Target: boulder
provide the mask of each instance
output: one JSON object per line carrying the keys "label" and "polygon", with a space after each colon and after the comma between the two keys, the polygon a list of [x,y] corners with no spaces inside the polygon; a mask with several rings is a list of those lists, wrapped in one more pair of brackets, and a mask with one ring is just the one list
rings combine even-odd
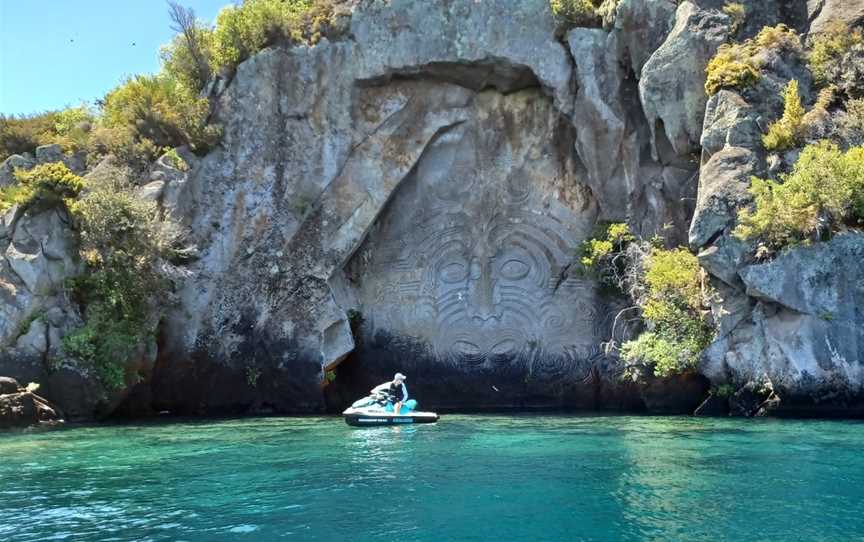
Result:
{"label": "boulder", "polygon": [[62,162],[64,158],[64,154],[61,145],[57,144],[50,144],[37,147],[35,152],[36,160],[39,164]]}
{"label": "boulder", "polygon": [[6,187],[15,182],[14,172],[17,170],[26,170],[35,166],[36,162],[28,155],[12,155],[5,159],[0,165],[0,188]]}
{"label": "boulder", "polygon": [[675,0],[619,0],[615,18],[614,29],[619,46],[619,56],[623,59],[629,59],[629,67],[636,78],[640,77],[644,65],[648,59],[664,42],[675,21],[676,4]]}
{"label": "boulder", "polygon": [[21,387],[17,380],[13,378],[5,377],[0,377],[0,395],[2,395],[18,393]]}
{"label": "boulder", "polygon": [[832,23],[840,22],[849,26],[860,26],[864,20],[864,4],[859,0],[808,0],[807,5],[809,13],[811,19],[810,30],[811,35],[820,33],[829,28]]}
{"label": "boulder", "polygon": [[706,78],[705,68],[721,44],[726,43],[730,23],[729,18],[719,10],[702,8],[693,2],[685,0],[678,7],[674,26],[664,42],[651,56],[643,66],[639,84],[639,94],[646,118],[654,140],[653,155],[656,160],[659,156],[657,138],[666,137],[677,155],[686,155],[698,149],[701,136],[707,99],[704,87]]}
{"label": "boulder", "polygon": [[748,297],[754,305],[749,316],[738,318],[738,323],[707,350],[701,371],[715,382],[723,382],[731,375],[734,382],[772,382],[773,390],[784,402],[771,408],[781,413],[787,404],[818,406],[827,410],[833,405],[860,401],[864,387],[864,323],[859,307],[864,306],[864,282],[858,262],[864,255],[864,234],[842,234],[827,242],[788,249],[768,263],[745,266],[739,273]]}
{"label": "boulder", "polygon": [[46,424],[54,424],[62,422],[62,418],[57,409],[45,399],[33,393],[24,392],[0,395],[0,429],[6,429],[14,427],[23,427]]}
{"label": "boulder", "polygon": [[694,248],[701,248],[713,240],[717,234],[725,231],[735,223],[738,210],[753,200],[748,191],[751,176],[755,174],[759,165],[757,155],[747,149],[738,147],[727,147],[714,154],[700,170],[697,202],[689,233],[689,245]]}

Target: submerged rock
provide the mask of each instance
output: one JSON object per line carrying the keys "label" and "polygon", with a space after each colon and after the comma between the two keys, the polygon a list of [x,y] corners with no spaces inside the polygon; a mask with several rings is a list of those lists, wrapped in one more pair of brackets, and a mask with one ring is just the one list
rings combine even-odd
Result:
{"label": "submerged rock", "polygon": [[0,377],[0,429],[6,429],[14,427],[24,427],[37,425],[62,423],[62,417],[59,410],[45,399],[26,389],[21,388],[16,380],[6,377]]}

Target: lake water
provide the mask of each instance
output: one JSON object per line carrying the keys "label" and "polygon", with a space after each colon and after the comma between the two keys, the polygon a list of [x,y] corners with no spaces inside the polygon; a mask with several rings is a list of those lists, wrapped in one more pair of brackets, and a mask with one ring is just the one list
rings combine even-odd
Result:
{"label": "lake water", "polygon": [[0,435],[0,541],[217,540],[269,541],[282,539],[342,541],[557,540],[717,540],[828,541],[864,539],[864,424],[857,422],[707,419],[674,417],[452,416],[435,425],[353,429],[338,418],[260,418],[236,420],[71,428],[57,431]]}

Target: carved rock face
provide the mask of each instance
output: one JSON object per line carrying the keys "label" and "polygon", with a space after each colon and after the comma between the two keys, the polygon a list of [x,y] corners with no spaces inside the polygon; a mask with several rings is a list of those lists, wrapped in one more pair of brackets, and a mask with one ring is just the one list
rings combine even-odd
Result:
{"label": "carved rock face", "polygon": [[471,119],[433,142],[380,217],[378,225],[348,266],[351,275],[359,278],[361,307],[371,329],[412,338],[428,345],[436,361],[464,370],[514,370],[551,376],[584,378],[601,341],[603,324],[595,282],[579,277],[572,268],[580,243],[590,236],[598,213],[594,197],[574,179],[573,166],[560,142],[570,137],[548,100],[535,89],[505,96],[495,92],[480,93],[473,103]]}

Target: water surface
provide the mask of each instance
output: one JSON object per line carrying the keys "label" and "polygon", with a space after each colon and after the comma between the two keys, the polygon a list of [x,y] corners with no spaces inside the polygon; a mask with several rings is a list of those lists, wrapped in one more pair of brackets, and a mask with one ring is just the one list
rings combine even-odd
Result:
{"label": "water surface", "polygon": [[452,416],[435,425],[353,429],[337,418],[265,418],[187,423],[86,427],[49,432],[0,435],[0,541],[183,540],[192,541],[237,540],[423,540],[597,540],[864,540],[864,424],[857,422],[706,419],[678,417]]}

